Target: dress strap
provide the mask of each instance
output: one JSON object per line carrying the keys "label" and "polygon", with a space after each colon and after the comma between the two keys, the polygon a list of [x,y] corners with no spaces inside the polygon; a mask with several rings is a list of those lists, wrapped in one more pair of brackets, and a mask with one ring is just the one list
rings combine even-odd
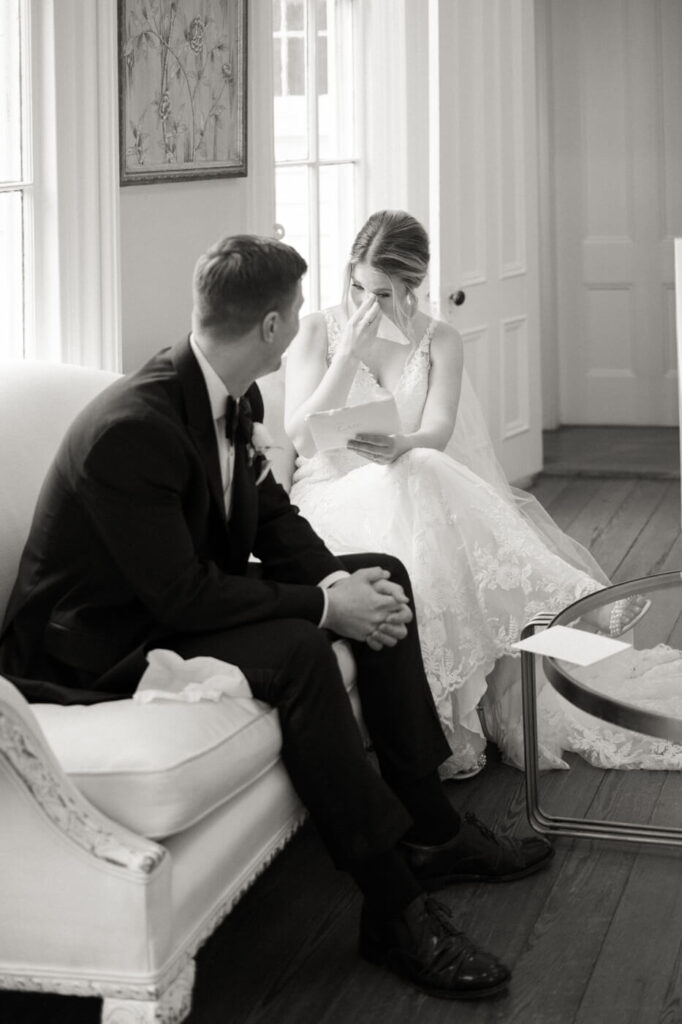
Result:
{"label": "dress strap", "polygon": [[321,311],[324,318],[327,329],[327,360],[328,363],[336,350],[339,338],[341,334],[341,329],[333,313],[330,309]]}
{"label": "dress strap", "polygon": [[437,325],[437,321],[430,318],[424,333],[415,350],[415,355],[417,352],[421,354],[429,354],[432,339]]}

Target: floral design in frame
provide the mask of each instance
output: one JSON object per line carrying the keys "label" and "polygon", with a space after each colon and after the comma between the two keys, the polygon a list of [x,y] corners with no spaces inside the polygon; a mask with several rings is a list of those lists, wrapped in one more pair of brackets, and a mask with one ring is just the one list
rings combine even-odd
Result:
{"label": "floral design in frame", "polygon": [[120,165],[122,185],[142,184],[246,175],[246,104],[247,0],[118,0]]}

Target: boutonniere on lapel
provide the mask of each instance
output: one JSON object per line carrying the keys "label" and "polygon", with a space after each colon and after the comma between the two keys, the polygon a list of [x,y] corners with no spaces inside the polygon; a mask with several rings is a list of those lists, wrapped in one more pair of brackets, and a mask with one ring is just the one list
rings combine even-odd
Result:
{"label": "boutonniere on lapel", "polygon": [[271,465],[267,452],[276,447],[263,423],[253,421],[250,402],[245,396],[238,400],[228,394],[225,416],[225,435],[232,444],[243,444],[246,455],[246,465],[254,470],[257,485],[261,483],[270,470]]}
{"label": "boutonniere on lapel", "polygon": [[275,447],[268,431],[262,423],[256,421],[253,425],[250,439],[246,444],[248,466],[253,466],[256,477],[256,485],[260,484],[271,469],[271,462],[267,454]]}

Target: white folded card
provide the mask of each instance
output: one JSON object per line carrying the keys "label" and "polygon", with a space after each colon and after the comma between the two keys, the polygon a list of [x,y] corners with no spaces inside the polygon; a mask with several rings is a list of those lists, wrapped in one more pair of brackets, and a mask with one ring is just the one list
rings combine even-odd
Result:
{"label": "white folded card", "polygon": [[557,625],[510,645],[514,648],[552,657],[583,666],[587,666],[630,647],[628,643],[590,632]]}
{"label": "white folded card", "polygon": [[402,432],[402,426],[393,395],[384,399],[342,408],[309,414],[306,419],[318,451],[344,448],[349,440],[361,433],[393,434]]}
{"label": "white folded card", "polygon": [[377,337],[397,344],[404,345],[410,344],[410,340],[391,319],[382,313],[377,330]]}

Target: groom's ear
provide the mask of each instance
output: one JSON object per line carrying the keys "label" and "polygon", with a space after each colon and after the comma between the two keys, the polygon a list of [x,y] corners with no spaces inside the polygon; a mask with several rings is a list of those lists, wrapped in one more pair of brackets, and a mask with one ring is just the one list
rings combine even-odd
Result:
{"label": "groom's ear", "polygon": [[272,344],[275,339],[278,321],[279,317],[277,311],[273,310],[266,314],[261,323],[261,334],[264,341],[268,344]]}

